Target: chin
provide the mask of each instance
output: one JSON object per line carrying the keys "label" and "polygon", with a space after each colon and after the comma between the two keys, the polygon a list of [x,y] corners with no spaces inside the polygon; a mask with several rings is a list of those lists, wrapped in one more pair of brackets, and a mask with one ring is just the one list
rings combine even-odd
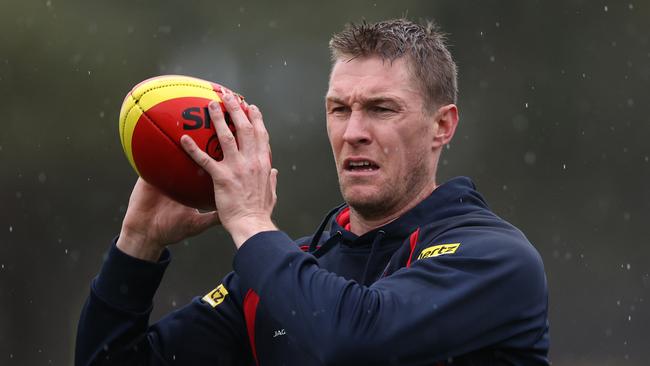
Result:
{"label": "chin", "polygon": [[376,189],[372,189],[369,187],[349,187],[341,192],[345,201],[351,208],[365,216],[374,216],[383,213],[390,204],[391,200]]}

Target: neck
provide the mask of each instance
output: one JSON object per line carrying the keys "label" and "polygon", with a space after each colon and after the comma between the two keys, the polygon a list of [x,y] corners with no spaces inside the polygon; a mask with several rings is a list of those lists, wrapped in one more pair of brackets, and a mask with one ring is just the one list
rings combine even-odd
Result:
{"label": "neck", "polygon": [[434,181],[419,192],[414,198],[400,206],[396,207],[389,212],[378,217],[365,217],[362,215],[352,207],[350,207],[350,231],[359,236],[377,228],[387,224],[397,219],[428,197],[437,187],[436,183]]}

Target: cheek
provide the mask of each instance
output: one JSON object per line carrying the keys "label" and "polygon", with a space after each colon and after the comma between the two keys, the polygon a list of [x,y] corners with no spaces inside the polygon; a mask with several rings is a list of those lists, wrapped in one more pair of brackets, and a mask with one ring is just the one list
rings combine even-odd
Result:
{"label": "cheek", "polygon": [[333,148],[335,146],[336,138],[336,132],[334,128],[332,128],[331,124],[328,122],[326,126],[328,138]]}

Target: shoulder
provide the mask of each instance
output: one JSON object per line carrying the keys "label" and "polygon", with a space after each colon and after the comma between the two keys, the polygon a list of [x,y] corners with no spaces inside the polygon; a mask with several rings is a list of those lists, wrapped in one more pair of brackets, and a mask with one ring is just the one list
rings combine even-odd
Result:
{"label": "shoulder", "polygon": [[532,284],[535,283],[542,287],[546,288],[546,282],[543,264],[541,257],[535,248],[521,231],[511,224],[488,211],[455,217],[443,225],[430,225],[421,228],[418,243],[413,254],[413,259],[418,261],[430,259],[439,262],[454,263],[454,265],[482,268],[496,275],[512,277],[513,281],[520,276],[522,281]]}

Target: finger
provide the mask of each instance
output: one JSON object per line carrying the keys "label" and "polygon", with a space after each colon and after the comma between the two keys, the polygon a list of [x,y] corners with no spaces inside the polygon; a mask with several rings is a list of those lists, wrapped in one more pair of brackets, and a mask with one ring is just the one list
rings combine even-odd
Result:
{"label": "finger", "polygon": [[181,145],[185,151],[192,159],[195,163],[205,170],[212,176],[217,173],[217,162],[211,157],[206,153],[199,148],[195,142],[191,137],[187,135],[183,135],[181,138]]}
{"label": "finger", "polygon": [[270,173],[270,177],[271,189],[272,197],[274,204],[277,200],[277,182],[278,170],[274,168],[272,168]]}
{"label": "finger", "polygon": [[224,155],[224,158],[228,156],[234,156],[238,151],[236,140],[233,134],[227,126],[223,112],[219,103],[213,100],[209,105],[210,118],[212,119],[214,128]]}
{"label": "finger", "polygon": [[193,220],[194,232],[198,233],[202,232],[211,227],[220,223],[219,217],[217,211],[213,211],[209,212],[203,213],[198,213],[194,216]]}
{"label": "finger", "polygon": [[249,114],[251,122],[253,126],[254,131],[258,149],[258,153],[270,161],[271,155],[271,151],[269,141],[269,135],[266,129],[263,121],[263,117],[258,107],[254,105],[249,106]]}
{"label": "finger", "polygon": [[231,93],[227,93],[222,96],[224,100],[224,104],[235,126],[237,135],[237,140],[239,144],[239,149],[243,154],[248,155],[255,149],[255,144],[253,126],[244,112],[241,106],[239,99]]}
{"label": "finger", "polygon": [[269,136],[263,121],[263,117],[261,112],[259,108],[255,105],[250,105],[249,110],[250,121],[251,121],[258,143],[262,146],[266,146],[269,142]]}

